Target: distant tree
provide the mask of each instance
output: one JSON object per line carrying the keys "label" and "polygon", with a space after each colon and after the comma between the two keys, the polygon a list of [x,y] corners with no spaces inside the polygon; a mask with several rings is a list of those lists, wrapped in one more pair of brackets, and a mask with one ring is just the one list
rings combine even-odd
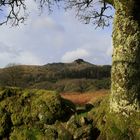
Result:
{"label": "distant tree", "polygon": [[11,63],[7,65],[2,71],[1,75],[1,79],[0,80],[2,85],[5,86],[12,86],[16,87],[17,86],[21,86],[22,80],[22,74],[23,70],[21,66],[15,64],[15,63]]}
{"label": "distant tree", "polygon": [[[131,112],[135,112],[140,110],[140,62],[139,64],[140,56],[140,0],[35,0],[39,5],[41,9],[46,5],[51,10],[52,5],[59,2],[65,5],[69,9],[73,8],[76,12],[77,17],[86,23],[92,23],[100,27],[104,27],[109,25],[109,19],[112,17],[109,12],[105,12],[113,7],[114,7],[115,11],[114,23],[113,32],[113,48],[114,46],[113,52],[112,75],[111,97],[110,100],[110,111],[121,113],[125,112],[125,113],[129,114]],[[23,22],[26,16],[22,16],[23,10],[26,10],[25,0],[1,0],[0,3],[1,13],[7,6],[9,12],[6,13],[6,20],[2,18],[4,21],[0,23],[2,24],[6,23],[10,20],[12,23],[12,25],[18,25],[19,22]]]}

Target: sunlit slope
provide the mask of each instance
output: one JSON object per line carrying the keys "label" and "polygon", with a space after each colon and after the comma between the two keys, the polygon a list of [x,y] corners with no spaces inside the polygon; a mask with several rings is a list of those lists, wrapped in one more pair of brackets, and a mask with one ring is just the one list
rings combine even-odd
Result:
{"label": "sunlit slope", "polygon": [[102,89],[108,89],[110,84],[110,72],[111,66],[107,65],[103,66],[99,66],[86,62],[82,59],[78,59],[71,63],[54,63],[41,66],[18,65],[16,65],[2,69],[0,69],[0,82],[1,86],[12,86],[29,88],[46,89],[52,90],[56,90],[59,92],[65,92],[69,91],[72,92],[74,91],[79,92],[83,92],[93,90]]}

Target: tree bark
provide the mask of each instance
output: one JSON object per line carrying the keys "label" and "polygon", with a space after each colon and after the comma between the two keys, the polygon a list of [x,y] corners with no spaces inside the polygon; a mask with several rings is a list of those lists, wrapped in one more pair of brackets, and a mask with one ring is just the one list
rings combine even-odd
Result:
{"label": "tree bark", "polygon": [[114,20],[113,39],[113,55],[112,70],[111,77],[112,83],[111,87],[110,106],[110,111],[116,112],[118,113],[127,114],[127,115],[133,112],[140,111],[140,1],[138,0],[114,0],[114,6],[116,11],[115,14]]}

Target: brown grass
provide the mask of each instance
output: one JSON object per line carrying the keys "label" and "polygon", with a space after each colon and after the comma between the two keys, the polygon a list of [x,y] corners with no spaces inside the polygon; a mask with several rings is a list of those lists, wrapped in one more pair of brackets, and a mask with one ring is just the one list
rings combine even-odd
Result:
{"label": "brown grass", "polygon": [[93,92],[81,93],[75,93],[77,92],[73,93],[62,93],[61,96],[66,99],[71,100],[73,103],[81,105],[85,104],[91,101],[94,102],[99,99],[107,95],[108,95],[109,91],[107,90],[102,90]]}

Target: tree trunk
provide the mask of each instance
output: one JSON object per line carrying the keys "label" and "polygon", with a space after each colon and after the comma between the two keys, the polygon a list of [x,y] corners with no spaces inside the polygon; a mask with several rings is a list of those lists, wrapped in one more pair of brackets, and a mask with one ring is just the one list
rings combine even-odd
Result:
{"label": "tree trunk", "polygon": [[114,19],[113,40],[113,48],[114,46],[113,55],[113,60],[111,77],[112,83],[111,88],[110,107],[110,111],[129,115],[132,112],[140,111],[140,58],[140,1],[138,0],[114,0],[114,6],[116,10],[115,16]]}

